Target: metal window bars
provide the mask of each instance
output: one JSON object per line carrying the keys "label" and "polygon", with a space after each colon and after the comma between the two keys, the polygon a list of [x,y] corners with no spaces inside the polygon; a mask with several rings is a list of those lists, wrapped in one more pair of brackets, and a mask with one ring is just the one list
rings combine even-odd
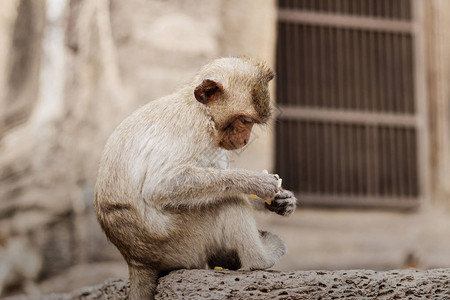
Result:
{"label": "metal window bars", "polygon": [[425,88],[420,0],[279,0],[279,9],[277,56],[277,101],[280,111],[276,128],[276,170],[284,179],[286,187],[297,192],[300,200],[308,204],[414,208],[428,198],[428,177]]}

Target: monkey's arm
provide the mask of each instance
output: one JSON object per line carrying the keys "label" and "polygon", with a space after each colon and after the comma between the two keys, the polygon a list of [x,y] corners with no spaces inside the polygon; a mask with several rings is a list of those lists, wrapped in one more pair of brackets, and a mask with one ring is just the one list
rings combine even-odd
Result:
{"label": "monkey's arm", "polygon": [[258,211],[267,211],[266,207],[265,206],[265,202],[261,201],[261,199],[251,197],[250,195],[248,198],[248,199],[250,203],[251,203],[253,208]]}
{"label": "monkey's arm", "polygon": [[142,192],[145,200],[150,201],[159,206],[167,207],[170,206],[176,207],[181,206],[197,206],[207,204],[221,200],[225,197],[241,194],[254,194],[263,199],[273,199],[278,190],[277,181],[272,175],[243,169],[228,169],[204,168],[193,166],[180,166],[167,173],[159,181],[153,180],[147,180],[144,184]]}

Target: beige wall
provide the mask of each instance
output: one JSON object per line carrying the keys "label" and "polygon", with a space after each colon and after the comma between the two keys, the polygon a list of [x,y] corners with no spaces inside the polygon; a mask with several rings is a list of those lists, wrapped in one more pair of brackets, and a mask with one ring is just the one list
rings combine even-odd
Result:
{"label": "beige wall", "polygon": [[450,208],[450,29],[450,1],[446,0],[423,0],[425,9],[425,35],[427,67],[427,81],[429,106],[430,146],[431,176],[431,190],[433,203],[442,204]]}
{"label": "beige wall", "polygon": [[[8,1],[4,2],[0,8],[0,70],[5,70],[8,60],[8,55],[12,40],[12,36],[9,34],[11,30],[12,26],[17,14],[17,7],[18,1],[17,0],[13,1]],[[0,71],[0,99],[4,97],[6,75],[5,72]],[[4,102],[0,101],[0,133],[2,127],[3,113],[1,113],[5,111]]]}

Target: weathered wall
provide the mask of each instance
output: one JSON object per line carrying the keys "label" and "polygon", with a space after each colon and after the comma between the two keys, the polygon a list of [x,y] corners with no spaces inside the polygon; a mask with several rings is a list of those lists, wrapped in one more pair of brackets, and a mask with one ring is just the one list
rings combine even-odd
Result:
{"label": "weathered wall", "polygon": [[[257,56],[271,61],[274,35],[274,0],[223,1],[219,0],[128,0],[3,0],[0,9],[0,294],[4,286],[53,276],[76,264],[107,260],[121,259],[116,250],[108,244],[96,221],[92,211],[92,201],[98,161],[105,141],[116,125],[132,111],[149,101],[169,93],[185,82],[204,64],[217,57],[228,54]],[[264,163],[254,169],[264,169],[270,162],[266,156]],[[24,252],[31,261],[24,266]],[[258,24],[264,24],[264,33],[258,31]],[[242,23],[243,19],[250,16],[249,21]],[[266,152],[257,147],[260,154]]]}
{"label": "weathered wall", "polygon": [[424,1],[425,15],[425,30],[427,62],[427,79],[429,107],[430,145],[431,167],[431,179],[432,197],[435,202],[446,206],[450,208],[450,173],[450,32],[448,29],[450,26],[450,1],[442,0]]}

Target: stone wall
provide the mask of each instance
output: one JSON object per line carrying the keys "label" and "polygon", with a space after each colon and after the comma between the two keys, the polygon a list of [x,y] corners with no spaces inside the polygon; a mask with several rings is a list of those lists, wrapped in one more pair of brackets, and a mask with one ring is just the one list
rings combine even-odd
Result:
{"label": "stone wall", "polygon": [[[118,252],[107,242],[97,223],[92,211],[92,201],[98,161],[105,141],[117,124],[135,109],[147,102],[169,93],[185,82],[204,64],[217,57],[228,54],[257,56],[272,62],[274,42],[275,15],[274,0],[221,1],[217,0],[35,0],[3,0],[0,9],[0,292],[9,286],[20,284],[33,290],[31,282],[58,275],[72,265],[120,259]],[[269,154],[255,169],[262,169],[271,164]],[[263,154],[261,147],[269,147],[265,142],[253,150]]]}
{"label": "stone wall", "polygon": [[[156,292],[155,299],[245,299],[294,299],[298,300],[321,299],[448,299],[450,295],[450,269],[437,269],[427,271],[411,270],[398,270],[383,272],[378,272],[369,270],[323,271],[305,271],[287,272],[265,271],[241,271],[181,270],[173,272],[159,280]],[[68,294],[60,294],[32,297],[15,297],[7,300],[72,300],[109,299],[127,299],[129,284],[128,279],[114,279],[94,287],[87,287]]]}

